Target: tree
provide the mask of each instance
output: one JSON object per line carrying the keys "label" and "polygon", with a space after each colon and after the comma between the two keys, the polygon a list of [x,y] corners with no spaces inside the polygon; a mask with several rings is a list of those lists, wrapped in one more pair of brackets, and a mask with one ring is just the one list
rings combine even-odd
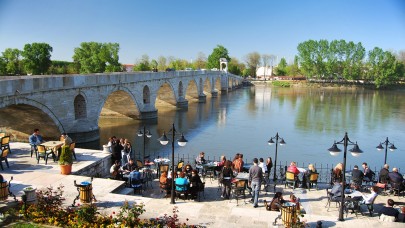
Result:
{"label": "tree", "polygon": [[0,76],[2,76],[7,75],[6,64],[6,63],[3,57],[0,57]]}
{"label": "tree", "polygon": [[187,68],[188,64],[189,64],[188,61],[181,59],[175,59],[171,60],[171,61],[169,65],[169,67],[177,70],[181,70]]}
{"label": "tree", "polygon": [[102,50],[101,48],[102,54],[102,59],[105,61],[106,65],[105,72],[121,72],[123,69],[120,63],[119,62],[119,58],[118,53],[120,48],[118,43],[105,43],[103,44],[102,45]]}
{"label": "tree", "polygon": [[220,69],[220,61],[219,63],[220,58],[226,58],[229,63],[231,59],[229,56],[228,50],[224,47],[220,45],[216,45],[218,46],[212,50],[214,51],[208,57],[207,67],[210,69],[215,68]]}
{"label": "tree", "polygon": [[301,73],[299,67],[298,60],[298,56],[295,56],[294,58],[294,62],[293,64],[286,67],[286,75],[292,76],[296,76],[301,75]]}
{"label": "tree", "polygon": [[205,69],[207,66],[207,58],[203,52],[199,52],[197,56],[196,61],[194,63],[194,68],[197,69]]}
{"label": "tree", "polygon": [[22,56],[24,57],[24,66],[27,72],[30,73],[38,75],[38,74],[42,74],[46,73],[51,64],[51,52],[53,51],[52,47],[48,44],[44,43],[34,43],[30,44],[25,44],[24,49],[22,52]]}
{"label": "tree", "polygon": [[80,73],[94,73],[113,72],[122,70],[121,66],[118,62],[119,58],[118,54],[119,50],[119,43],[109,43],[87,42],[82,42],[79,48],[75,48],[73,58],[74,62],[78,65]]}
{"label": "tree", "polygon": [[157,70],[158,68],[158,63],[154,58],[152,61],[151,59],[150,66],[153,68],[151,69]]}
{"label": "tree", "polygon": [[397,61],[395,57],[392,53],[387,51],[383,51],[381,48],[375,47],[373,50],[369,51],[367,64],[368,68],[368,72],[367,73],[368,79],[373,80],[377,88],[379,88],[394,84],[398,79],[399,74],[401,71],[401,64]]}
{"label": "tree", "polygon": [[261,57],[259,53],[257,52],[253,52],[248,54],[245,56],[245,62],[247,63],[247,67],[251,70],[250,72],[254,78],[255,76],[256,78],[256,70],[259,65],[260,65],[260,61]]}
{"label": "tree", "polygon": [[286,74],[287,62],[285,58],[281,58],[279,63],[276,69],[276,75],[279,76],[285,76]]}
{"label": "tree", "polygon": [[10,75],[17,75],[21,74],[21,61],[20,57],[21,55],[21,51],[17,49],[8,48],[2,53],[5,66],[5,74]]}
{"label": "tree", "polygon": [[151,69],[150,65],[149,64],[149,56],[147,54],[143,54],[141,58],[142,59],[137,60],[134,67],[134,71],[150,71]]}
{"label": "tree", "polygon": [[166,67],[167,69],[166,61],[167,63],[167,59],[163,56],[159,56],[157,61],[158,63],[158,70],[161,71],[165,71]]}
{"label": "tree", "polygon": [[245,65],[242,63],[240,63],[238,59],[234,57],[232,57],[230,62],[228,64],[228,71],[233,74],[238,75],[242,75],[243,70],[245,69]]}

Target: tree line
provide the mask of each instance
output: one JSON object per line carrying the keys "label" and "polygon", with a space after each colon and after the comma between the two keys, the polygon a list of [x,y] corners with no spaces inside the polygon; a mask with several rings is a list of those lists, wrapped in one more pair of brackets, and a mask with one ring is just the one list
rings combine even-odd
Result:
{"label": "tree line", "polygon": [[[133,71],[156,71],[194,69],[220,69],[219,58],[226,58],[228,62],[228,71],[236,75],[256,77],[258,67],[269,67],[273,68],[272,75],[279,76],[304,76],[308,78],[343,80],[364,80],[374,82],[377,87],[384,87],[395,83],[404,77],[405,69],[405,52],[401,51],[397,55],[377,47],[367,52],[361,43],[347,42],[343,40],[334,40],[330,42],[326,40],[308,40],[297,45],[298,54],[292,63],[288,63],[284,57],[279,60],[275,55],[252,52],[245,55],[242,62],[234,57],[230,57],[227,49],[221,45],[217,45],[208,57],[202,52],[198,53],[194,62],[172,56],[167,57],[161,56],[155,59],[150,59],[146,53],[133,63]],[[119,53],[120,47],[117,43],[81,42],[80,47],[74,48],[73,62],[51,60],[52,47],[45,43],[38,43],[26,44],[22,50],[7,48],[0,57],[0,75],[53,74],[64,74],[118,72],[126,71],[125,66],[119,62]]]}

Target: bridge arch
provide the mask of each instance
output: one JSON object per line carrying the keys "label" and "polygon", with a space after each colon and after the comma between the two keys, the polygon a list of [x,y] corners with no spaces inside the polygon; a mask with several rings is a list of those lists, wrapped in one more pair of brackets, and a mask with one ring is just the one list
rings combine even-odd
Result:
{"label": "bridge arch", "polygon": [[[139,107],[140,107],[135,95],[134,95],[130,89],[124,86],[112,86],[106,93],[105,99],[102,100],[97,112],[97,123],[102,114],[104,108],[108,109],[116,113],[135,119],[139,117],[140,113]],[[119,101],[119,105],[116,105]]]}
{"label": "bridge arch", "polygon": [[148,86],[146,84],[143,88],[143,103],[145,104],[149,104],[150,102],[150,90]]}
{"label": "bridge arch", "polygon": [[74,106],[75,120],[82,119],[88,118],[87,117],[87,108],[86,101],[85,97],[81,94],[79,94],[75,97],[74,102]]}
{"label": "bridge arch", "polygon": [[16,98],[14,103],[13,104],[9,104],[4,107],[7,107],[13,105],[26,105],[34,107],[38,109],[47,115],[53,122],[56,126],[60,132],[65,132],[65,129],[63,125],[59,119],[51,109],[42,103],[35,100],[23,97],[19,97],[17,98]]}

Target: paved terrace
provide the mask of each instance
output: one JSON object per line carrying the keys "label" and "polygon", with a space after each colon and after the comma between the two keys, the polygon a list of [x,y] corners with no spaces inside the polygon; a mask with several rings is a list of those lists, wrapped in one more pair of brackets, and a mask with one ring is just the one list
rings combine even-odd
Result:
{"label": "paved terrace", "polygon": [[[200,202],[178,200],[176,204],[180,220],[185,222],[188,218],[188,224],[199,224],[207,227],[283,227],[280,220],[273,226],[273,222],[280,212],[274,212],[266,211],[262,200],[271,200],[274,192],[261,192],[259,207],[255,208],[248,202],[239,201],[239,205],[236,204],[236,200],[222,200],[218,188],[217,181],[206,179],[205,198]],[[35,159],[29,156],[29,144],[19,143],[11,143],[12,153],[9,157],[10,168],[6,168],[0,173],[8,180],[13,176],[11,191],[21,200],[22,188],[33,185],[39,189],[51,186],[55,187],[64,184],[65,205],[70,205],[77,194],[77,190],[72,181],[90,181],[89,177],[73,175],[60,175],[58,164],[49,159],[47,166],[42,159],[38,165]],[[109,214],[113,211],[117,211],[124,201],[144,203],[146,211],[141,218],[153,218],[172,213],[173,206],[168,198],[164,198],[159,188],[157,178],[153,183],[153,188],[148,187],[142,196],[133,194],[133,190],[124,188],[122,181],[118,181],[100,178],[93,178],[93,192],[98,201],[96,203],[103,213]],[[323,221],[323,227],[400,227],[404,227],[404,223],[394,223],[380,222],[376,214],[372,217],[350,214],[350,212],[344,222],[337,221],[338,215],[338,210],[333,202],[329,211],[325,208],[326,202],[326,185],[320,185],[320,190],[284,189],[284,185],[277,186],[277,191],[282,191],[287,196],[292,193],[301,198],[302,205],[307,213],[304,218],[308,221],[311,227],[315,227],[318,220]],[[84,169],[92,163],[109,155],[96,150],[76,149],[78,161],[74,161],[73,172]],[[382,207],[389,197],[380,195],[376,200],[375,211]],[[10,196],[6,202],[0,202],[0,210],[4,210],[6,206],[14,201]],[[405,202],[404,197],[390,196],[396,201]],[[362,208],[364,212],[367,208]]]}

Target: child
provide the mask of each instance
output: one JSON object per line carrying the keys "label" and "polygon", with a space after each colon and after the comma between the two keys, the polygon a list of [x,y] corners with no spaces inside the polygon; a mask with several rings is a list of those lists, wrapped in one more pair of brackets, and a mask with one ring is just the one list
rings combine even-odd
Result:
{"label": "child", "polygon": [[290,202],[295,203],[296,205],[297,212],[298,211],[300,211],[300,199],[295,196],[296,195],[292,194],[290,196]]}

